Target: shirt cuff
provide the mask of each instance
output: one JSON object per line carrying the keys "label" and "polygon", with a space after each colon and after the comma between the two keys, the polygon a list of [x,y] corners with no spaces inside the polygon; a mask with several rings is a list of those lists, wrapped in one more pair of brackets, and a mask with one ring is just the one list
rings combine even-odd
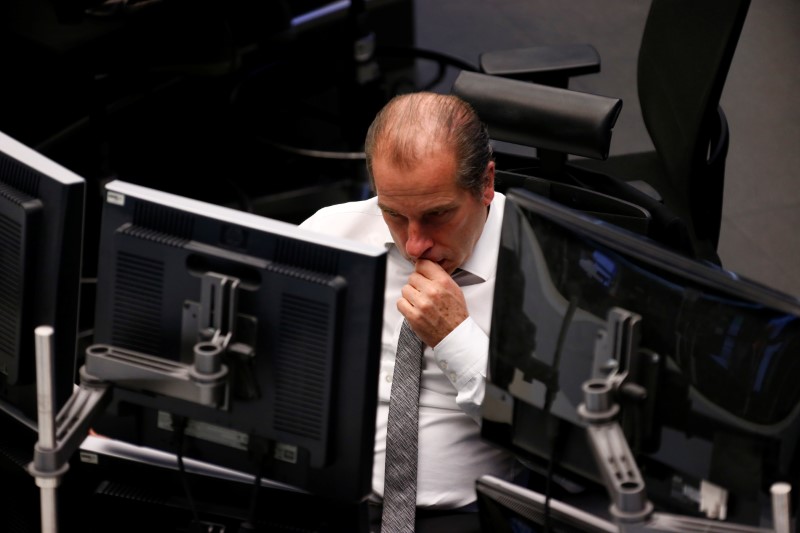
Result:
{"label": "shirt cuff", "polygon": [[476,323],[471,317],[468,317],[434,347],[434,359],[437,365],[459,391],[476,381],[481,382],[485,379],[487,371],[489,337]]}

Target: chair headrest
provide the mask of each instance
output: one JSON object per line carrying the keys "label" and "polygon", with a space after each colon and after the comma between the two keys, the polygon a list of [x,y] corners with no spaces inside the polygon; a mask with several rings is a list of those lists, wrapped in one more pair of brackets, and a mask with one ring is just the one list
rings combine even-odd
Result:
{"label": "chair headrest", "polygon": [[490,137],[495,140],[603,160],[608,157],[612,130],[622,107],[622,99],[608,97],[553,87],[479,73],[462,71],[455,81],[451,92],[470,103],[489,130]]}

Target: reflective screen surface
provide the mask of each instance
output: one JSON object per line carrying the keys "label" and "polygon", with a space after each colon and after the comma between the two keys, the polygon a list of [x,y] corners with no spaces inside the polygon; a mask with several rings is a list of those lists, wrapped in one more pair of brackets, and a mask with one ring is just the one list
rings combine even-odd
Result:
{"label": "reflective screen surface", "polygon": [[[484,437],[523,455],[547,459],[556,455],[564,468],[593,478],[591,459],[580,442],[583,423],[575,411],[583,400],[582,385],[589,378],[628,373],[624,381],[646,389],[646,399],[622,404],[622,423],[634,451],[667,465],[668,470],[703,479],[719,477],[714,466],[734,450],[751,462],[758,475],[749,480],[733,480],[734,490],[757,491],[774,478],[787,478],[795,469],[800,368],[800,301],[726,271],[679,256],[655,244],[603,222],[587,218],[524,190],[509,191],[501,241],[491,335],[489,383],[484,408]],[[616,358],[610,315],[629,312],[639,318],[635,335],[638,345],[630,359]]]}

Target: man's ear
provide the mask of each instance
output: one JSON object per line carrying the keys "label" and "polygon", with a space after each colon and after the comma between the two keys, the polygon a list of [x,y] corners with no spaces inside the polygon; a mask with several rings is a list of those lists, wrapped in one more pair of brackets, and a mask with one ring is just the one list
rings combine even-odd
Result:
{"label": "man's ear", "polygon": [[495,173],[495,161],[490,161],[487,165],[486,173],[486,177],[482,199],[484,204],[488,206],[491,202],[494,196],[495,190],[494,191]]}

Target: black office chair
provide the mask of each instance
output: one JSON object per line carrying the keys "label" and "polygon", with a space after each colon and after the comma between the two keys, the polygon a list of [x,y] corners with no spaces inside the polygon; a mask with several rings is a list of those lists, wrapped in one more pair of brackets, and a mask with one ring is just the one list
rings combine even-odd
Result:
{"label": "black office chair", "polygon": [[[641,190],[662,204],[669,214],[684,222],[688,230],[689,244],[681,244],[680,229],[669,237],[676,248],[688,247],[689,255],[719,263],[717,248],[721,224],[725,161],[729,141],[727,120],[718,103],[751,0],[652,0],[638,54],[637,86],[642,116],[655,150],[647,152],[612,156],[604,160],[571,159],[570,165],[581,178],[591,181],[593,172],[620,179]],[[566,87],[570,77],[600,71],[600,57],[590,44],[543,47],[488,52],[480,55],[480,70],[487,74]],[[521,164],[518,157],[513,164]]]}
{"label": "black office chair", "polygon": [[578,168],[567,160],[567,156],[579,156],[602,162],[608,158],[612,131],[622,107],[622,100],[613,98],[463,70],[453,83],[452,92],[471,104],[488,128],[493,143],[536,150],[536,155],[501,153],[496,157],[497,165],[496,189],[503,192],[512,187],[525,188],[565,205],[648,237],[678,252],[693,256],[689,230],[683,220],[654,198],[614,176]]}

